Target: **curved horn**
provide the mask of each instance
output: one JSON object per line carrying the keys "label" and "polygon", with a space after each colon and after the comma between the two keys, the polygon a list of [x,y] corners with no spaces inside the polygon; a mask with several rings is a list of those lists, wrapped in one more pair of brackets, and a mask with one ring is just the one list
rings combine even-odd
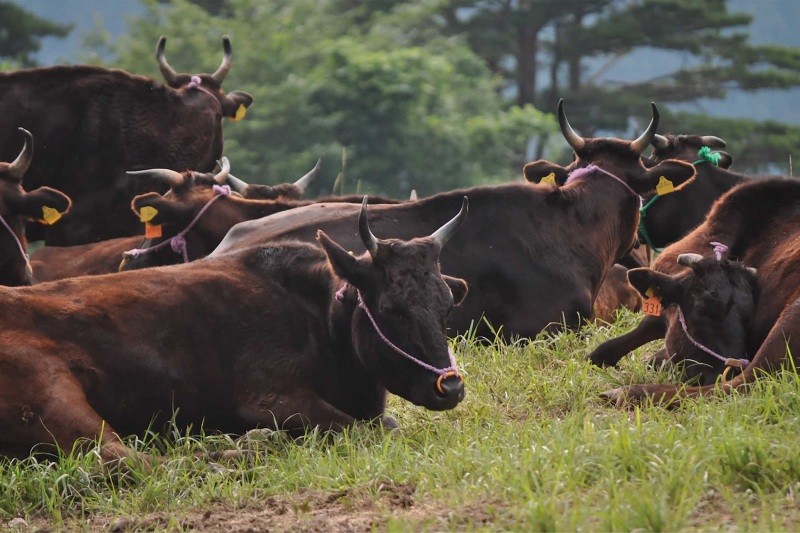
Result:
{"label": "curved horn", "polygon": [[669,142],[667,138],[659,134],[655,134],[652,139],[651,143],[656,149],[661,150],[666,150],[669,146]]}
{"label": "curved horn", "polygon": [[237,178],[229,173],[227,178],[227,182],[231,189],[233,191],[243,195],[249,186],[249,184]]}
{"label": "curved horn", "polygon": [[229,176],[230,170],[230,165],[229,161],[226,157],[222,157],[221,161],[217,161],[218,166],[220,167],[220,171],[214,175],[214,180],[217,184],[221,185],[225,184]]}
{"label": "curved horn", "polygon": [[28,169],[32,160],[33,150],[33,136],[29,131],[21,127],[17,128],[25,137],[23,146],[21,151],[14,161],[10,163],[7,169],[8,177],[17,181],[21,181]]}
{"label": "curved horn", "polygon": [[657,131],[660,116],[655,103],[651,101],[652,113],[652,118],[647,128],[644,133],[630,144],[631,150],[640,155],[651,143]]}
{"label": "curved horn", "polygon": [[704,259],[702,255],[694,253],[686,253],[678,255],[677,262],[682,265],[687,266],[693,269],[697,266],[698,262]]}
{"label": "curved horn", "polygon": [[295,182],[294,181],[294,186],[298,188],[301,194],[305,192],[306,189],[317,176],[321,167],[321,159],[318,159],[315,165],[310,171]]}
{"label": "curved horn", "polygon": [[445,244],[461,225],[465,219],[468,212],[469,203],[467,196],[464,196],[461,208],[457,215],[433,233],[431,236],[442,248]]}
{"label": "curved horn", "polygon": [[558,101],[558,118],[562,133],[562,134],[571,147],[577,152],[583,148],[585,144],[585,140],[573,130],[568,121],[564,111],[563,98]]}
{"label": "curved horn", "polygon": [[168,63],[165,57],[165,53],[166,37],[162,35],[159,39],[156,50],[156,57],[160,71],[166,82],[170,85],[174,83],[178,75],[172,67]]}
{"label": "curved horn", "polygon": [[129,177],[145,177],[156,180],[168,185],[172,188],[181,186],[184,182],[184,176],[180,173],[170,169],[158,168],[150,169],[138,171],[129,171],[125,173]]}
{"label": "curved horn", "polygon": [[726,148],[726,141],[718,137],[714,136],[702,136],[701,139],[702,144],[711,148]]}
{"label": "curved horn", "polygon": [[359,215],[359,231],[361,239],[370,255],[374,259],[376,256],[378,249],[378,240],[370,230],[367,218],[367,205],[368,203],[367,196],[364,197]]}
{"label": "curved horn", "polygon": [[229,37],[226,34],[223,38],[223,44],[224,54],[222,62],[220,66],[212,75],[212,76],[220,85],[224,80],[228,73],[232,62],[232,49]]}

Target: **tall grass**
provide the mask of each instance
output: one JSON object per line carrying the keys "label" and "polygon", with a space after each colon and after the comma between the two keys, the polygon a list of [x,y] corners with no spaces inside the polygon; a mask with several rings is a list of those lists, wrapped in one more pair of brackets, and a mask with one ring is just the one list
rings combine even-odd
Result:
{"label": "tall grass", "polygon": [[[641,530],[718,529],[792,529],[800,522],[796,497],[800,487],[800,447],[796,446],[800,403],[800,381],[793,371],[760,381],[748,395],[690,401],[674,412],[651,406],[623,412],[602,404],[597,394],[621,384],[669,381],[675,377],[648,369],[643,357],[658,345],[647,346],[623,362],[619,369],[602,370],[585,363],[583,357],[602,341],[632,327],[638,317],[625,313],[614,327],[591,326],[580,332],[544,335],[533,342],[485,345],[464,338],[453,341],[466,377],[467,399],[451,412],[430,412],[393,397],[388,411],[397,418],[401,428],[392,432],[359,425],[333,437],[311,432],[302,441],[292,441],[280,432],[255,431],[241,438],[219,435],[174,433],[128,440],[130,446],[164,460],[149,473],[135,467],[121,479],[102,471],[94,454],[65,456],[55,461],[33,459],[0,461],[0,516],[7,521],[17,515],[58,527],[93,516],[114,517],[163,512],[172,519],[211,504],[231,508],[261,506],[267,497],[280,497],[292,503],[289,512],[301,520],[315,504],[308,497],[309,492],[352,502],[339,512],[357,511],[364,502],[378,502],[387,485],[412,487],[414,513],[377,505],[377,527],[390,529]],[[236,460],[215,462],[197,458],[200,453],[238,448],[252,452]]]}

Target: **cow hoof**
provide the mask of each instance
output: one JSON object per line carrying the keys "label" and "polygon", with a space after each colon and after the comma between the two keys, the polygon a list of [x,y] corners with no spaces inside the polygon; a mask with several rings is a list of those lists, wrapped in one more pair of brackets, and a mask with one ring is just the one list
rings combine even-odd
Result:
{"label": "cow hoof", "polygon": [[590,362],[594,365],[600,367],[612,367],[617,365],[618,360],[614,360],[607,357],[603,355],[601,351],[596,350],[588,355],[585,359]]}
{"label": "cow hoof", "polygon": [[635,405],[640,404],[646,396],[645,389],[641,386],[630,386],[613,389],[600,394],[600,398],[619,409],[631,408]]}
{"label": "cow hoof", "polygon": [[394,430],[399,428],[399,425],[395,418],[387,415],[381,418],[381,423],[384,429]]}

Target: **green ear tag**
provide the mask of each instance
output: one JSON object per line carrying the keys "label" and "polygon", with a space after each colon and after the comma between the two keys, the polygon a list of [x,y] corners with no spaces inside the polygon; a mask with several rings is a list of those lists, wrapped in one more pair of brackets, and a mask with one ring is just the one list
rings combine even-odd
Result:
{"label": "green ear tag", "polygon": [[556,185],[554,172],[552,172],[546,176],[542,178],[540,182],[543,183],[554,185]]}
{"label": "green ear tag", "polygon": [[146,223],[150,221],[155,218],[158,213],[157,209],[151,206],[145,206],[140,209],[139,216],[141,222]]}
{"label": "green ear tag", "polygon": [[656,187],[656,193],[661,196],[674,192],[675,188],[673,182],[669,180],[664,176],[661,176],[658,183]]}

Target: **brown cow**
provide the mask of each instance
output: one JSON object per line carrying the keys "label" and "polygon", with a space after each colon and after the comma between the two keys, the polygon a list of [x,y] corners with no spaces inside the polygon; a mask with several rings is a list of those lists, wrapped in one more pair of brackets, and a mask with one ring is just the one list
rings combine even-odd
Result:
{"label": "brown cow", "polygon": [[157,428],[175,413],[177,424],[238,433],[259,426],[298,431],[313,426],[336,430],[359,421],[382,419],[388,391],[431,410],[453,409],[464,397],[464,386],[446,339],[444,317],[467,294],[465,281],[441,275],[438,264],[439,251],[466,217],[466,197],[459,214],[430,236],[404,241],[395,239],[377,240],[368,226],[366,204],[360,210],[358,228],[368,253],[354,257],[320,231],[318,238],[321,248],[298,242],[271,244],[187,264],[105,276],[74,278],[21,289],[0,289],[4,327],[0,335],[0,427],[0,449],[7,454],[26,454],[35,446],[52,442],[68,451],[81,439],[99,439],[106,461],[124,457],[130,453],[117,436]]}
{"label": "brown cow", "polygon": [[[70,195],[75,203],[70,214],[57,226],[46,228],[46,244],[62,246],[92,242],[138,233],[141,227],[128,214],[130,199],[138,192],[125,177],[125,170],[159,167],[210,171],[222,152],[222,117],[238,118],[252,102],[251,96],[242,92],[223,93],[221,85],[231,66],[231,45],[227,37],[223,38],[225,54],[220,68],[212,74],[177,74],[166,61],[163,50],[166,41],[162,36],[157,47],[157,59],[167,84],[163,85],[150,78],[133,75],[121,70],[89,66],[57,66],[0,73],[0,124],[26,127],[34,134],[41,148],[26,177],[26,187],[53,186]],[[19,150],[19,142],[9,136],[10,128],[0,128],[0,160],[12,158]]]}
{"label": "brown cow", "polygon": [[594,303],[592,319],[596,322],[613,323],[616,319],[617,310],[624,308],[638,312],[641,308],[642,298],[633,286],[628,281],[628,270],[624,265],[614,264],[610,269],[600,288]]}
{"label": "brown cow", "polygon": [[[464,195],[470,196],[472,225],[454,237],[457,244],[442,252],[442,271],[466,279],[472,288],[463,306],[450,315],[448,325],[461,333],[474,329],[480,336],[495,336],[484,317],[506,337],[534,337],[546,327],[579,327],[590,316],[599,287],[614,262],[633,246],[638,219],[639,195],[653,190],[661,175],[670,178],[677,187],[695,175],[692,166],[680,161],[666,161],[648,170],[641,163],[640,154],[649,144],[658,122],[657,108],[648,129],[635,141],[605,138],[585,139],[576,135],[565,118],[563,104],[558,107],[562,131],[580,157],[569,169],[542,160],[526,165],[525,174],[567,173],[580,169],[564,187],[554,188],[514,183],[447,192],[399,205],[374,206],[372,223],[383,234],[401,238],[430,231],[442,223],[443,214],[456,205]],[[233,228],[213,254],[280,239],[297,238],[310,242],[319,227],[347,248],[358,252],[363,248],[346,221],[354,215],[355,206],[325,203],[294,209],[259,220],[241,223]]]}
{"label": "brown cow", "polygon": [[[680,241],[668,247],[652,267],[659,273],[672,275],[688,268],[677,264],[677,258],[682,254],[693,253],[709,257],[712,253],[711,243],[722,243],[728,247],[730,256],[757,270],[756,306],[752,323],[737,334],[747,339],[747,353],[752,355],[751,362],[743,373],[729,382],[693,387],[670,385],[624,387],[605,394],[607,398],[623,403],[651,398],[660,403],[677,405],[682,397],[710,394],[717,391],[729,392],[753,381],[759,371],[774,371],[786,361],[787,353],[800,354],[800,207],[800,183],[795,179],[770,178],[745,183],[731,190],[716,202],[705,222]],[[669,329],[675,327],[676,311],[668,306],[660,317],[648,317],[631,333],[605,343],[591,354],[592,361],[598,364],[614,364],[627,352],[651,340],[663,337]],[[711,317],[720,323],[727,319],[724,313],[722,318]],[[741,357],[737,352],[730,357]]]}
{"label": "brown cow", "polygon": [[0,246],[3,250],[0,254],[0,285],[15,286],[32,284],[31,269],[27,255],[27,241],[25,235],[25,222],[31,220],[36,220],[48,224],[56,222],[61,216],[69,211],[71,204],[70,199],[62,193],[48,187],[42,187],[30,192],[24,192],[22,182],[33,158],[33,137],[26,129],[18,128],[24,134],[24,144],[16,159],[10,163],[0,162],[0,226]]}

